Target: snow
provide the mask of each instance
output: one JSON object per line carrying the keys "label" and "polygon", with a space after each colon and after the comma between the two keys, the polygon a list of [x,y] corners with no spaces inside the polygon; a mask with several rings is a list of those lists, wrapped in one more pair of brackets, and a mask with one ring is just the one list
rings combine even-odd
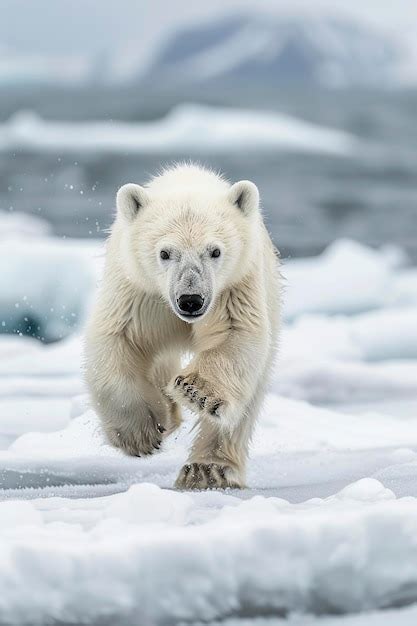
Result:
{"label": "snow", "polygon": [[[397,273],[396,269],[404,263],[401,252],[391,247],[376,251],[349,240],[340,240],[330,245],[322,255],[315,259],[299,259],[286,264],[285,275],[287,282],[285,301],[285,315],[291,318],[303,313],[340,313],[349,314],[380,307],[384,304],[390,304],[405,297],[403,291],[408,289],[404,284],[403,272]],[[417,303],[417,294],[413,293],[415,275],[408,288]]]}
{"label": "snow", "polygon": [[[54,296],[56,308],[75,296],[58,289],[60,279],[75,265],[79,281],[76,332],[65,329],[66,339],[46,345],[31,338],[1,334],[0,340],[0,623],[15,625],[55,623],[98,624],[172,624],[176,623],[277,624],[320,626],[414,625],[416,618],[417,582],[417,271],[394,249],[373,250],[350,241],[337,242],[317,258],[284,262],[286,301],[280,351],[262,415],[252,443],[246,491],[183,493],[171,489],[177,473],[185,460],[192,436],[193,417],[188,414],[181,429],[165,441],[160,452],[149,458],[128,458],[106,444],[97,416],[90,407],[82,375],[82,323],[102,265],[99,244],[55,239],[41,234],[30,236],[16,232],[0,241],[0,255],[20,245],[19,253],[8,259],[7,283],[0,296],[5,317],[13,315],[16,284],[30,295],[36,314],[47,330],[51,323],[45,301]],[[27,275],[13,258],[25,253],[26,263],[38,270]],[[71,290],[77,281],[66,278],[64,285]],[[44,297],[35,300],[40,288]]]}
{"label": "snow", "polygon": [[37,237],[51,234],[51,225],[45,220],[37,216],[32,216],[28,214],[15,211],[13,212],[0,211],[0,240],[13,237],[28,237],[32,236]]}
{"label": "snow", "polygon": [[[132,486],[127,492],[92,500],[65,500],[58,498],[43,500],[5,502],[1,504],[1,545],[3,560],[0,576],[2,589],[8,589],[0,604],[2,619],[8,623],[42,623],[46,615],[56,619],[88,623],[121,615],[126,621],[135,617],[136,623],[175,623],[179,620],[212,619],[246,611],[281,614],[292,611],[323,612],[356,611],[407,603],[415,599],[417,579],[417,547],[415,539],[417,528],[417,506],[414,498],[398,499],[378,481],[369,477],[325,499],[293,504],[279,498],[255,497],[245,502],[232,495],[175,493],[147,483]],[[23,602],[20,590],[27,589]]]}
{"label": "snow", "polygon": [[345,132],[320,126],[283,114],[261,111],[206,106],[194,104],[181,104],[175,108],[164,118],[154,121],[130,123],[126,122],[62,122],[42,120],[35,113],[28,111],[18,112],[8,121],[0,125],[0,147],[2,151],[24,149],[43,151],[53,150],[74,151],[150,153],[168,153],[180,150],[192,154],[224,152],[239,149],[256,151],[263,150],[282,150],[319,153],[328,153],[340,156],[350,156],[363,147],[358,139]]}

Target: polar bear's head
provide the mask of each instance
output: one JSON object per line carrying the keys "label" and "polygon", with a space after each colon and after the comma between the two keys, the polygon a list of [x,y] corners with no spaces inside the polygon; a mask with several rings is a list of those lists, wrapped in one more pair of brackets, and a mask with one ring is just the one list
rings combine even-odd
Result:
{"label": "polar bear's head", "polygon": [[218,296],[225,288],[240,280],[255,260],[255,252],[260,231],[259,194],[256,186],[251,181],[241,181],[231,185],[214,173],[195,166],[183,166],[169,170],[153,180],[145,187],[134,184],[124,185],[117,194],[118,222],[122,235],[121,255],[130,278],[148,293],[157,293],[169,304],[176,315],[183,320],[191,323],[201,319],[210,309]]}

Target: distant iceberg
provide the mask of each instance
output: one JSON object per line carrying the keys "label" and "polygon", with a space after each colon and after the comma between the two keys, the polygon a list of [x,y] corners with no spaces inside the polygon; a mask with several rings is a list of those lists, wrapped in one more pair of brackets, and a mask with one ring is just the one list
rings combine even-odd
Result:
{"label": "distant iceberg", "polygon": [[143,153],[183,151],[192,154],[224,152],[232,152],[238,150],[265,151],[272,150],[323,153],[346,156],[356,153],[360,143],[353,135],[337,130],[319,126],[287,115],[272,112],[231,108],[218,108],[192,104],[184,104],[175,108],[164,118],[155,121],[130,123],[124,122],[79,122],[45,121],[32,112],[19,112],[6,123],[0,125],[0,150],[25,149],[39,151],[57,150],[74,152],[83,151],[98,151]]}

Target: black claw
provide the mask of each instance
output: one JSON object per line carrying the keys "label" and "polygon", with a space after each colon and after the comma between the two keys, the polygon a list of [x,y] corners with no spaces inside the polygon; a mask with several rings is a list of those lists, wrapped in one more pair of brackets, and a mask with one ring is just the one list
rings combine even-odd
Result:
{"label": "black claw", "polygon": [[182,376],[178,376],[175,381],[175,385],[178,386],[180,385],[184,378]]}
{"label": "black claw", "polygon": [[212,487],[216,486],[217,482],[216,478],[211,471],[212,470],[208,470],[207,475],[208,473],[207,481],[208,479],[208,484]]}
{"label": "black claw", "polygon": [[201,397],[198,402],[200,407],[203,408],[204,408],[207,398],[206,396],[202,397]]}
{"label": "black claw", "polygon": [[186,476],[190,471],[191,469],[191,464],[186,464],[183,469]]}
{"label": "black claw", "polygon": [[157,427],[158,431],[162,434],[165,432],[166,432],[167,429],[159,423],[158,422]]}
{"label": "black claw", "polygon": [[153,448],[159,450],[160,448],[160,443],[156,444],[155,443],[153,447],[155,447]]}
{"label": "black claw", "polygon": [[217,412],[220,406],[221,406],[221,402],[219,401],[215,403],[214,403],[210,411],[210,414],[213,415],[217,415]]}

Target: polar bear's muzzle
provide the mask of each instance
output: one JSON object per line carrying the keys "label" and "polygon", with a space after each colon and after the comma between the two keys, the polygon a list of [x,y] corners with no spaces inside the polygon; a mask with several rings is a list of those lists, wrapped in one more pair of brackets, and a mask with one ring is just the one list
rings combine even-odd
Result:
{"label": "polar bear's muzzle", "polygon": [[182,263],[172,267],[170,278],[169,298],[171,307],[176,315],[181,319],[189,323],[193,323],[202,317],[209,309],[211,304],[214,284],[214,277],[212,271],[202,260],[196,258],[188,261],[188,264],[184,258]]}

